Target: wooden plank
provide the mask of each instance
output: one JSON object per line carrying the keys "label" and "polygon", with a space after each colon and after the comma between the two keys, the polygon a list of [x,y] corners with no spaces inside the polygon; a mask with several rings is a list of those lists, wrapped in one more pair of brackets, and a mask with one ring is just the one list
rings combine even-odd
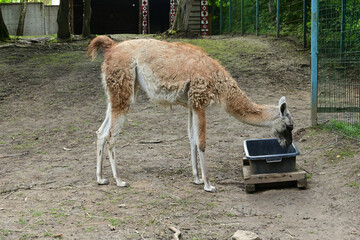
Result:
{"label": "wooden plank", "polygon": [[251,171],[250,166],[244,166],[243,169],[243,174],[244,180],[246,180],[250,179],[251,175]]}
{"label": "wooden plank", "polygon": [[199,25],[200,27],[200,19],[196,20],[198,21],[194,20],[189,21],[189,25]]}
{"label": "wooden plank", "polygon": [[303,188],[303,189],[307,187],[307,182],[306,178],[304,179],[298,180],[297,183],[297,187],[299,188]]}
{"label": "wooden plank", "polygon": [[251,171],[249,166],[244,166],[243,169],[245,184],[255,184],[270,183],[281,182],[296,181],[306,179],[306,173],[305,171],[293,172],[281,173],[261,174],[257,174],[251,175]]}
{"label": "wooden plank", "polygon": [[191,12],[189,16],[189,18],[196,17],[200,18],[200,12]]}

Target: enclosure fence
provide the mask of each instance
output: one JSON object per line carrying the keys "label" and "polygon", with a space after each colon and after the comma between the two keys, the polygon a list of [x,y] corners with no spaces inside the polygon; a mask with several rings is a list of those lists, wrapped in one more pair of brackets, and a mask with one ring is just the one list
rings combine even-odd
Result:
{"label": "enclosure fence", "polygon": [[211,34],[237,33],[242,34],[271,35],[281,37],[291,37],[301,43],[305,49],[311,45],[312,56],[311,60],[312,88],[311,115],[313,124],[325,124],[331,127],[339,128],[355,136],[360,140],[360,10],[360,0],[219,0],[209,0],[210,6],[209,14],[212,19]]}
{"label": "enclosure fence", "polygon": [[212,34],[237,33],[241,34],[272,35],[279,37],[291,36],[296,40],[303,43],[304,48],[309,47],[311,18],[310,11],[311,0],[227,0],[210,0],[210,13],[212,20],[212,27],[211,25]]}
{"label": "enclosure fence", "polygon": [[[335,127],[340,127],[351,134],[358,135],[360,128],[360,59],[360,2],[357,0],[334,0],[330,1],[320,0],[313,3],[318,4],[317,8],[317,12],[313,13],[316,18],[317,15],[318,31],[317,36],[318,40],[317,59],[317,76],[312,76],[312,78],[317,78],[317,85],[314,90],[317,88],[317,92],[313,94],[313,101],[316,108],[313,112],[315,113],[314,118],[316,117],[317,123],[325,123]],[[312,84],[316,84],[315,79]]]}

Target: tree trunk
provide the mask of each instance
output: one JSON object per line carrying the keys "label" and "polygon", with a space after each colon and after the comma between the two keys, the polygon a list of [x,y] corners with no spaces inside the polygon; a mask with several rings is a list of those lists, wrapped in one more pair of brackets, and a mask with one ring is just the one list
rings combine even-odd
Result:
{"label": "tree trunk", "polygon": [[8,30],[4,22],[1,9],[0,7],[0,40],[5,40],[10,39]]}
{"label": "tree trunk", "polygon": [[27,0],[23,0],[21,5],[21,9],[18,25],[16,35],[19,36],[23,36],[24,32],[24,27],[26,14],[27,6]]}
{"label": "tree trunk", "polygon": [[83,17],[82,33],[83,37],[87,38],[88,37],[90,36],[90,29],[91,11],[91,0],[84,0]]}
{"label": "tree trunk", "polygon": [[175,18],[173,26],[171,30],[178,32],[189,32],[189,21],[190,11],[192,7],[193,0],[179,0],[175,16]]}
{"label": "tree trunk", "polygon": [[60,0],[60,4],[57,17],[58,29],[57,35],[58,39],[60,39],[65,40],[70,39],[71,34],[70,36],[69,17],[69,0]]}

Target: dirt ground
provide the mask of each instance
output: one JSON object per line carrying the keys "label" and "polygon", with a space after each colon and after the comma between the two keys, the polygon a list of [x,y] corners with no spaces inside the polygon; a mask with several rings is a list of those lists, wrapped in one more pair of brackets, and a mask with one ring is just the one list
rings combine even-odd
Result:
{"label": "dirt ground", "polygon": [[[101,56],[93,62],[83,56],[88,42],[82,41],[71,43],[17,42],[0,46],[0,239],[49,239],[53,238],[74,239],[172,239],[171,225],[180,230],[182,239],[229,239],[238,229],[255,232],[263,239],[360,239],[360,167],[358,143],[323,129],[310,127],[310,94],[309,53],[290,42],[270,38],[244,37],[215,37],[202,40],[197,39],[185,41],[203,46],[211,56],[220,60],[238,81],[240,87],[257,103],[276,104],[281,96],[285,95],[291,112],[295,120],[295,141],[301,154],[297,158],[298,168],[308,172],[308,189],[300,190],[295,187],[261,189],[253,194],[245,193],[242,172],[243,141],[247,139],[270,137],[268,129],[249,126],[238,122],[219,108],[213,107],[208,109],[207,161],[210,180],[217,188],[217,193],[206,193],[202,187],[191,183],[190,147],[187,136],[187,110],[181,107],[167,108],[159,107],[148,101],[143,93],[139,94],[117,143],[118,160],[122,178],[131,184],[129,188],[118,188],[113,180],[109,163],[105,161],[104,176],[110,180],[110,185],[97,186],[95,175],[96,156],[95,151],[96,131],[103,121],[106,107],[106,101],[100,78]],[[113,36],[119,41],[126,37]]]}

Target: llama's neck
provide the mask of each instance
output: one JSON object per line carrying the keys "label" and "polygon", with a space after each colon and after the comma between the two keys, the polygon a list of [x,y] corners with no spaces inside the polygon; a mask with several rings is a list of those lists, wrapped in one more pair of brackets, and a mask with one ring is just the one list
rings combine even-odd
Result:
{"label": "llama's neck", "polygon": [[275,106],[259,105],[251,101],[251,99],[235,84],[229,88],[227,96],[225,103],[225,109],[228,113],[236,118],[240,121],[244,123],[257,126],[270,127],[272,126],[274,120],[279,117],[279,112],[278,107]]}

